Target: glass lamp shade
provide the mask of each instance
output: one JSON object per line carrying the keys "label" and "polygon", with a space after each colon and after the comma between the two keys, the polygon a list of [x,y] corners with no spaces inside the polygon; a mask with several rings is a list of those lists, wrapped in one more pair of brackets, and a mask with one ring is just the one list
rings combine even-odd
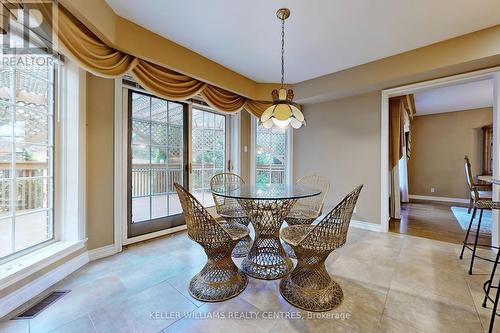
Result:
{"label": "glass lamp shade", "polygon": [[275,125],[281,128],[284,128],[290,125],[296,129],[300,128],[305,122],[304,116],[300,110],[287,97],[287,93],[285,89],[280,89],[279,94],[279,98],[273,102],[272,106],[265,110],[260,119],[263,127],[268,129]]}

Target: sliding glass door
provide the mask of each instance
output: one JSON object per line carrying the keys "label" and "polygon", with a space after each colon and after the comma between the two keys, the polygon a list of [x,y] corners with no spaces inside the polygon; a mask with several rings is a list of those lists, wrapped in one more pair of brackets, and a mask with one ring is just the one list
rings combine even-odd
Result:
{"label": "sliding glass door", "polygon": [[214,201],[210,189],[210,179],[217,173],[225,172],[227,164],[227,116],[204,110],[193,106],[192,113],[191,129],[192,139],[191,169],[192,185],[192,191],[197,199],[206,207],[214,206]]}
{"label": "sliding glass door", "polygon": [[129,112],[129,187],[129,209],[128,238],[153,232],[180,225],[184,223],[181,205],[173,184],[176,182],[188,187],[188,176],[186,171],[187,159],[187,104],[169,101],[152,96],[145,93],[129,90],[128,108]]}

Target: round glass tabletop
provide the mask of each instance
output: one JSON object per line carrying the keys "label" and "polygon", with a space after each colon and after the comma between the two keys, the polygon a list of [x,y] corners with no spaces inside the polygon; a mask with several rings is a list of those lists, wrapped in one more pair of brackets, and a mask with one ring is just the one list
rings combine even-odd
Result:
{"label": "round glass tabletop", "polygon": [[248,185],[244,184],[237,187],[233,185],[227,186],[222,185],[214,189],[213,193],[220,196],[237,199],[271,200],[300,199],[315,196],[321,194],[321,190],[311,188],[299,185],[268,184]]}

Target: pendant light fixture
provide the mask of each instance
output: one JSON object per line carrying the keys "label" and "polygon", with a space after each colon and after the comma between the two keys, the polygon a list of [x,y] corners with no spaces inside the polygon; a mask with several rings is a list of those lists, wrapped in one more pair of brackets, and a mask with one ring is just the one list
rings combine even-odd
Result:
{"label": "pendant light fixture", "polygon": [[285,34],[284,29],[285,20],[290,17],[290,10],[287,8],[282,8],[277,11],[276,16],[280,19],[282,24],[281,43],[281,87],[279,90],[275,89],[272,92],[272,106],[265,110],[260,119],[261,123],[264,128],[270,128],[275,125],[281,128],[284,128],[290,125],[294,128],[299,128],[304,124],[305,126],[305,120],[301,111],[293,101],[294,94],[292,89],[285,90],[284,85],[284,38]]}

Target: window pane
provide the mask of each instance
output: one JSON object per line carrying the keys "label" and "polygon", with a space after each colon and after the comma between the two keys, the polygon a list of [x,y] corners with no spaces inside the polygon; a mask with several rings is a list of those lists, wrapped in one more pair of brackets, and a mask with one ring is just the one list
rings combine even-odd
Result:
{"label": "window pane", "polygon": [[[54,83],[54,62],[43,59],[41,55],[22,55],[23,61],[6,61],[0,69],[0,230],[8,230],[9,235],[2,235],[1,242],[7,244],[5,248],[0,246],[0,257],[23,250],[53,238],[53,211],[52,207],[54,182],[53,177],[53,151],[54,133],[53,129]],[[24,59],[31,57],[37,59]]]}
{"label": "window pane", "polygon": [[40,112],[32,111],[31,109],[23,108],[17,108],[16,113],[16,141],[20,142],[24,142],[42,144],[48,145],[49,128],[48,124],[51,120],[48,119],[51,117],[46,114]]}
{"label": "window pane", "polygon": [[275,127],[268,129],[258,126],[256,132],[256,184],[279,184],[286,183],[287,178],[286,175],[288,150],[287,141],[287,130]]}
{"label": "window pane", "polygon": [[2,66],[1,68],[0,66],[0,101],[9,101],[12,99],[11,96],[12,73],[13,69],[10,67],[6,66]]}
{"label": "window pane", "polygon": [[12,141],[13,130],[14,130],[12,126],[12,110],[13,108],[4,103],[0,101],[0,140],[5,141]]}
{"label": "window pane", "polygon": [[52,238],[49,221],[51,211],[40,211],[34,213],[16,216],[15,223],[15,251],[19,251]]}
{"label": "window pane", "polygon": [[192,118],[192,178],[194,195],[206,207],[214,205],[213,198],[210,189],[210,179],[216,174],[222,172],[225,168],[226,132],[225,125],[226,117],[215,113],[197,109],[193,109]]}
{"label": "window pane", "polygon": [[32,179],[18,180],[16,181],[17,187],[17,211],[20,213],[25,213],[31,210],[45,208],[49,208],[48,205],[49,199],[48,195],[48,191],[49,183],[50,179],[44,178],[38,179]]}
{"label": "window pane", "polygon": [[0,219],[0,257],[4,257],[10,254],[12,254],[13,250],[12,235],[13,228],[12,230],[12,219],[8,218],[6,219]]}

